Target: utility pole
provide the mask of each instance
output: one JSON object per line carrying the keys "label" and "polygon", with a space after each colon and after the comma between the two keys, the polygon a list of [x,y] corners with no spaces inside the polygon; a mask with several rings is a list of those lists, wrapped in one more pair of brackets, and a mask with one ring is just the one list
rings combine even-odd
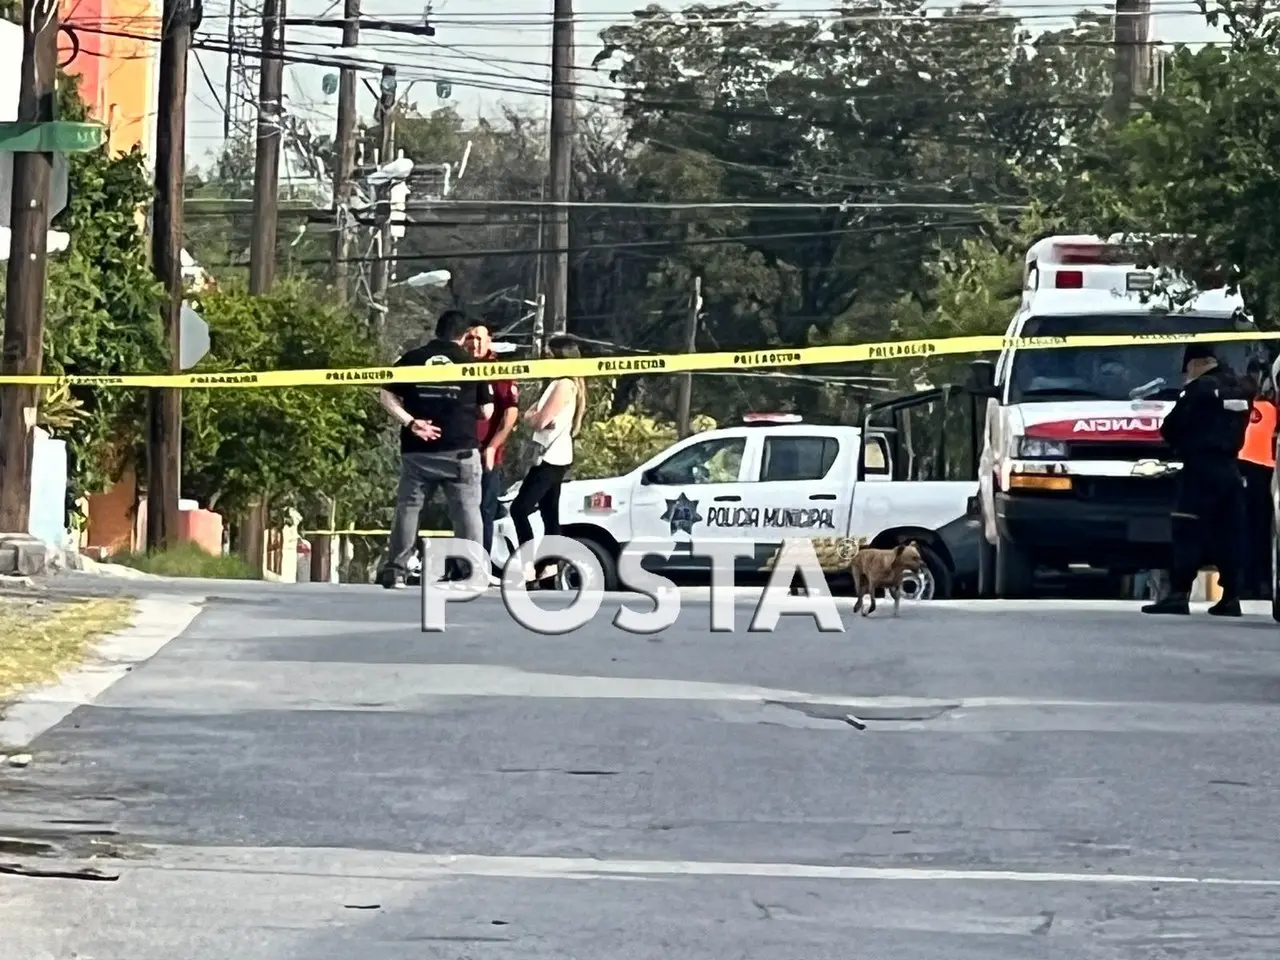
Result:
{"label": "utility pole", "polygon": [[539,292],[536,296],[536,304],[533,319],[532,346],[535,359],[544,357],[546,344],[545,329],[545,311],[546,299],[545,294]]}
{"label": "utility pole", "polygon": [[567,325],[569,270],[569,208],[575,116],[573,72],[574,64],[574,25],[572,0],[554,0],[553,6],[551,94],[549,144],[551,219],[551,250],[547,255],[548,308],[553,332],[559,334],[566,332]]}
{"label": "utility pole", "polygon": [[227,142],[231,141],[233,124],[233,97],[235,93],[236,40],[237,0],[228,0],[226,41],[228,53],[225,73],[223,139]]}
{"label": "utility pole", "polygon": [[[265,0],[262,11],[263,21],[253,198],[249,288],[251,294],[262,295],[269,292],[274,282],[277,250],[279,174],[279,165],[283,123],[283,59],[285,24],[285,0]],[[262,570],[268,503],[260,501],[238,518],[238,551],[254,569]]]}
{"label": "utility pole", "polygon": [[[371,289],[370,328],[380,336],[385,317],[387,292],[390,280],[390,261],[392,244],[391,221],[391,191],[393,184],[389,179],[377,186],[377,214],[379,237],[377,256],[371,267]],[[395,143],[395,120],[397,97],[397,72],[393,65],[383,65],[382,70],[377,111],[380,139],[375,165],[387,164],[394,159]]]}
{"label": "utility pole", "polygon": [[[49,219],[48,208],[53,159],[51,153],[17,152],[14,157],[11,214],[11,249],[6,271],[5,321],[0,372],[13,375],[37,375],[41,372],[45,282]],[[29,530],[34,430],[40,387],[7,384],[0,388],[0,532],[26,534]],[[57,62],[58,10],[57,0],[24,0],[22,14],[24,36],[18,111],[19,122],[48,123],[55,119],[55,77]]]}
{"label": "utility pole", "polygon": [[[683,373],[679,385],[677,412],[677,422],[680,439],[689,436],[691,432],[691,415],[692,373]],[[699,317],[703,303],[701,277],[695,277],[693,293],[685,326],[685,352],[689,354],[696,352],[696,339]]]}
{"label": "utility pole", "polygon": [[257,126],[250,270],[250,293],[261,294],[269,291],[274,281],[277,250],[279,165],[282,136],[283,105],[282,101],[285,0],[265,0],[263,10],[262,59],[260,71],[259,108]]}
{"label": "utility pole", "polygon": [[1150,0],[1117,0],[1114,18],[1114,43],[1115,51],[1112,96],[1109,108],[1113,123],[1122,123],[1127,119],[1133,100],[1147,96],[1152,78],[1152,47],[1149,41],[1151,20]]}
{"label": "utility pole", "polygon": [[[332,239],[331,283],[338,302],[346,304],[349,292],[348,270],[349,238],[347,224],[355,159],[356,99],[356,70],[344,65],[339,71],[339,82],[333,178],[333,195],[334,231]],[[312,537],[310,578],[312,582],[329,582],[332,568],[333,537],[329,533]],[[342,47],[347,49],[358,47],[361,0],[344,0]],[[336,518],[336,500],[329,496],[326,529],[332,529]]]}
{"label": "utility pole", "polygon": [[[161,38],[156,146],[156,195],[152,219],[152,267],[165,292],[162,314],[169,372],[179,373],[181,318],[184,290],[181,268],[185,166],[185,109],[192,12],[190,0],[165,0],[163,14],[166,27]],[[182,393],[176,388],[156,388],[148,391],[148,464],[146,541],[148,550],[162,550],[177,544],[181,472]]]}
{"label": "utility pole", "polygon": [[[332,263],[332,280],[335,292],[340,302],[345,303],[348,297],[348,267],[346,261],[349,254],[349,238],[347,222],[355,161],[356,99],[356,72],[354,67],[345,66],[340,68],[335,146],[335,162],[333,175],[334,217],[335,230],[333,238]],[[358,47],[361,0],[345,0],[342,45],[343,49]]]}

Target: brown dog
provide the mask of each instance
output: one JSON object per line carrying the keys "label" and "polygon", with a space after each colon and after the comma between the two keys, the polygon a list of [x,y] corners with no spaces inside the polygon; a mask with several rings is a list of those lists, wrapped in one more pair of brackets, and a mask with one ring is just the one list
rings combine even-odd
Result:
{"label": "brown dog", "polygon": [[[893,616],[898,616],[903,578],[907,571],[917,572],[925,565],[915,540],[889,549],[860,549],[850,563],[850,570],[857,596],[854,612],[862,611],[862,616],[868,616],[876,610],[876,589],[885,588],[894,601]],[[870,595],[870,604],[866,610],[862,610],[864,593]]]}

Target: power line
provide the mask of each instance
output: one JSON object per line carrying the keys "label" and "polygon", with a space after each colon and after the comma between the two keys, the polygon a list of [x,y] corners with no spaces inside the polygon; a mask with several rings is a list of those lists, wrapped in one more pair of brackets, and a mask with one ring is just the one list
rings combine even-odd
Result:
{"label": "power line", "polygon": [[[744,234],[730,236],[643,241],[626,241],[571,245],[567,248],[541,247],[523,247],[474,250],[468,248],[417,254],[397,254],[395,258],[398,263],[508,256],[532,256],[563,252],[580,253],[602,250],[639,250],[739,244],[746,245],[768,241],[811,239],[823,237],[896,232],[966,229],[987,224],[986,219],[932,223],[896,224],[765,234]],[[318,265],[332,263],[329,257],[299,258],[291,262],[297,265]],[[248,265],[243,261],[207,263],[209,267],[241,268]],[[353,257],[346,262],[365,263],[391,258]]]}
{"label": "power line", "polygon": [[[445,198],[423,206],[424,210],[454,207],[485,207],[611,209],[696,210],[723,209],[785,210],[802,209],[825,210],[925,210],[973,212],[976,208],[992,206],[988,204],[933,202],[866,201],[831,200],[827,201],[741,201],[737,200],[680,202],[652,201],[568,201],[463,199]],[[1027,209],[1025,205],[995,205],[1011,211],[1021,211]]]}

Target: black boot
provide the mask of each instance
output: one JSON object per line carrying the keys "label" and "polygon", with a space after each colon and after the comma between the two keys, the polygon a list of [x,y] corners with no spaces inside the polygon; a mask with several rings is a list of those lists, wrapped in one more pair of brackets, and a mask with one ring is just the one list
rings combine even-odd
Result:
{"label": "black boot", "polygon": [[1145,614],[1170,615],[1189,615],[1189,596],[1184,593],[1172,593],[1154,603],[1143,606],[1140,611]]}
{"label": "black boot", "polygon": [[1223,617],[1238,617],[1242,616],[1242,612],[1239,599],[1225,596],[1207,610],[1208,614],[1212,616]]}

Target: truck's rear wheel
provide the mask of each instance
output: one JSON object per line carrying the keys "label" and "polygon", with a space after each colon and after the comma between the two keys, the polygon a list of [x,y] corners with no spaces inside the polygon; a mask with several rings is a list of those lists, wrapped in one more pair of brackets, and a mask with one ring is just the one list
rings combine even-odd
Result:
{"label": "truck's rear wheel", "polygon": [[977,595],[979,599],[992,599],[996,597],[995,571],[996,567],[996,549],[986,538],[984,533],[979,540],[978,572]]}
{"label": "truck's rear wheel", "polygon": [[[619,582],[616,559],[607,547],[588,537],[576,537],[577,542],[586,547],[594,555],[598,571],[583,571],[563,560],[559,564],[556,580],[556,586],[558,590],[575,592],[584,588],[600,589],[610,593],[619,590]],[[602,577],[597,583],[596,576]]]}
{"label": "truck's rear wheel", "polygon": [[995,549],[995,594],[998,599],[1022,599],[1032,597],[1034,589],[1035,564],[1028,551],[1003,537],[999,537]]}
{"label": "truck's rear wheel", "polygon": [[926,568],[918,572],[911,572],[904,576],[902,598],[906,600],[943,600],[950,599],[953,587],[951,571],[944,560],[935,551],[925,544],[918,544],[918,548]]}

